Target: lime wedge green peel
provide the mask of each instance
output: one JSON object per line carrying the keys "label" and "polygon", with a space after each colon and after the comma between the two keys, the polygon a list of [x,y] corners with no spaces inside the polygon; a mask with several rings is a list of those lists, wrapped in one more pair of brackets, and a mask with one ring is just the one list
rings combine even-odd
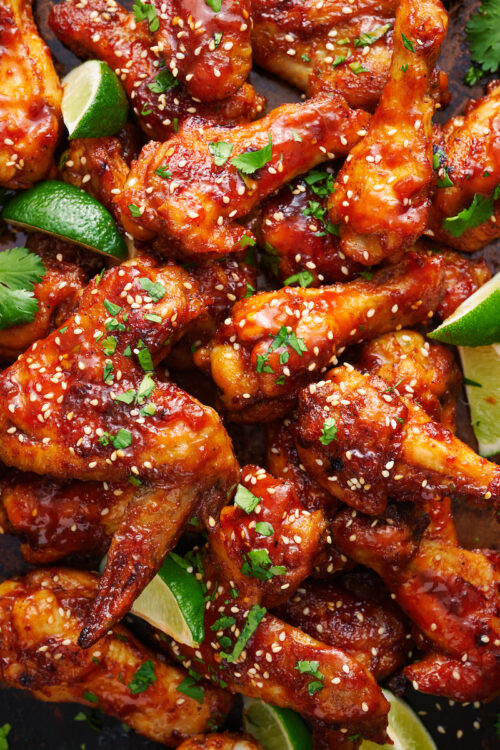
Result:
{"label": "lime wedge green peel", "polygon": [[489,346],[469,348],[464,346],[459,348],[463,369],[467,395],[470,409],[471,421],[478,443],[479,454],[485,457],[491,457],[500,453],[500,343]]}
{"label": "lime wedge green peel", "polygon": [[64,239],[75,242],[98,252],[121,259],[126,258],[128,254],[126,246],[110,213],[96,200],[81,189],[60,181],[46,181],[37,184],[28,190],[20,192],[6,205],[2,212],[2,217],[5,221],[32,230],[39,230]]}
{"label": "lime wedge green peel", "polygon": [[364,739],[359,750],[396,750],[437,750],[436,744],[416,714],[407,703],[386,690],[382,690],[385,696],[391,705],[389,713],[389,725],[387,733],[395,745],[379,745]]}
{"label": "lime wedge green peel", "polygon": [[313,745],[311,733],[301,716],[293,710],[275,707],[259,699],[244,698],[243,721],[245,731],[259,741],[265,750],[312,750]]}
{"label": "lime wedge green peel", "polygon": [[190,572],[176,560],[175,556],[168,555],[158,573],[134,602],[131,612],[142,618],[177,641],[190,647],[197,647],[204,640],[204,617],[205,603],[202,589],[194,573]]}
{"label": "lime wedge green peel", "polygon": [[126,96],[121,83],[114,71],[104,62],[96,60],[89,60],[71,71],[63,80],[63,92],[62,109],[63,119],[68,131],[70,139],[111,136],[115,134],[125,125],[128,114],[128,105]]}
{"label": "lime wedge green peel", "polygon": [[494,277],[481,287],[458,307],[453,314],[444,321],[439,327],[429,334],[429,337],[450,344],[472,347],[482,346],[500,342],[500,271]]}

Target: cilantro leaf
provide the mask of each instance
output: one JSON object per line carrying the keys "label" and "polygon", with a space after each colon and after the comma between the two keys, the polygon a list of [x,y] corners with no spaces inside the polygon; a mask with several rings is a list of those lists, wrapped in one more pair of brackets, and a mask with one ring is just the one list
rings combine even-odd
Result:
{"label": "cilantro leaf", "polygon": [[147,84],[148,88],[154,93],[162,93],[171,89],[179,85],[179,82],[168,69],[164,69],[155,77],[154,81]]}
{"label": "cilantro leaf", "polygon": [[0,750],[8,750],[9,744],[8,746],[7,735],[10,733],[11,725],[7,723],[0,727]]}
{"label": "cilantro leaf", "polygon": [[335,59],[333,60],[332,67],[335,68],[339,66],[341,64],[346,61],[347,57],[342,55],[336,55]]}
{"label": "cilantro leaf", "polygon": [[495,72],[500,66],[500,0],[485,0],[466,25],[466,34],[473,62],[479,65],[484,72]]}
{"label": "cilantro leaf", "polygon": [[474,86],[485,74],[482,68],[472,65],[466,72],[464,78],[464,83],[469,86]]}
{"label": "cilantro leaf", "polygon": [[176,690],[192,698],[198,702],[202,704],[204,701],[204,691],[202,687],[196,684],[196,681],[193,677],[188,675],[176,688]]}
{"label": "cilantro leaf", "polygon": [[249,611],[244,625],[231,653],[227,653],[221,652],[221,657],[231,663],[236,661],[240,656],[249,640],[266,614],[267,612],[266,608],[258,605],[253,605]]}
{"label": "cilantro leaf", "polygon": [[273,337],[273,341],[267,350],[268,354],[275,351],[282,346],[286,346],[292,349],[302,358],[303,353],[308,351],[308,349],[303,338],[298,338],[292,330],[290,333],[284,325],[279,330],[277,334]]}
{"label": "cilantro leaf", "polygon": [[257,170],[265,166],[272,159],[272,138],[270,133],[268,133],[268,144],[259,150],[251,151],[247,151],[231,159],[230,163],[238,169],[242,174],[250,175],[254,174]]}
{"label": "cilantro leaf", "polygon": [[166,166],[160,166],[155,170],[155,174],[160,177],[162,178],[169,179],[172,177],[172,174]]}
{"label": "cilantro leaf", "polygon": [[137,393],[137,402],[140,404],[146,399],[151,396],[155,388],[155,383],[151,375],[148,372],[144,377],[139,386]]}
{"label": "cilantro leaf", "polygon": [[96,695],[92,692],[85,691],[82,693],[82,697],[87,701],[94,704],[97,704],[99,700],[98,696]]}
{"label": "cilantro leaf", "polygon": [[402,31],[401,33],[402,40],[405,48],[412,52],[416,52],[412,41],[406,37],[404,33]]}
{"label": "cilantro leaf", "polygon": [[153,660],[149,659],[140,666],[129,683],[128,686],[132,693],[136,694],[144,692],[152,683],[156,682],[156,677]]}
{"label": "cilantro leaf", "polygon": [[255,527],[258,534],[265,537],[270,536],[274,534],[274,528],[270,523],[266,522],[258,522]]}
{"label": "cilantro leaf", "polygon": [[217,166],[223,166],[227,162],[231,155],[233,150],[233,144],[223,141],[215,141],[208,144],[208,148],[213,157],[214,163]]}
{"label": "cilantro leaf", "polygon": [[222,4],[222,0],[205,0],[206,5],[207,5],[216,13],[217,13],[221,10]]}
{"label": "cilantro leaf", "polygon": [[24,247],[16,247],[0,252],[0,329],[33,321],[38,309],[38,302],[34,296],[33,291],[34,284],[38,283],[43,279],[46,269],[38,255],[31,253]]}
{"label": "cilantro leaf", "polygon": [[359,61],[356,61],[349,64],[349,69],[350,67],[351,71],[357,75],[363,72],[368,72],[368,69],[363,66]]}
{"label": "cilantro leaf", "polygon": [[353,39],[354,47],[364,47],[372,44],[385,35],[390,28],[392,24],[388,23],[384,25],[376,28],[369,32],[362,33],[361,35]]}
{"label": "cilantro leaf", "polygon": [[319,439],[321,444],[325,446],[329,445],[333,440],[337,440],[337,430],[336,423],[334,419],[329,417],[324,422],[322,427],[322,431],[321,435]]}
{"label": "cilantro leaf", "polygon": [[166,290],[164,286],[159,282],[153,283],[150,278],[145,277],[138,280],[141,286],[154,301],[159,301],[165,296]]}
{"label": "cilantro leaf", "polygon": [[110,356],[114,354],[116,350],[117,344],[117,339],[112,336],[103,340],[102,343],[103,350],[106,355]]}
{"label": "cilantro leaf", "polygon": [[217,631],[225,629],[235,624],[235,618],[231,616],[222,616],[215,621],[209,628],[213,631]]}
{"label": "cilantro leaf", "polygon": [[144,3],[140,0],[137,0],[132,8],[135,20],[139,22],[143,20],[147,20],[149,24],[149,28],[151,32],[155,32],[159,30],[159,20],[157,16],[156,10],[150,3]]}
{"label": "cilantro leaf", "polygon": [[234,499],[234,503],[248,514],[254,511],[262,499],[256,496],[242,485],[238,484],[236,493]]}
{"label": "cilantro leaf", "polygon": [[266,548],[249,550],[247,558],[241,567],[241,571],[245,576],[254,577],[261,581],[269,580],[278,575],[282,575],[286,573],[286,567],[273,565]]}
{"label": "cilantro leaf", "polygon": [[220,44],[222,40],[223,36],[223,33],[221,32],[215,32],[213,37],[214,41],[215,48],[217,48]]}
{"label": "cilantro leaf", "polygon": [[476,193],[470,206],[459,212],[456,216],[445,218],[442,224],[443,228],[455,237],[459,237],[467,230],[478,226],[486,221],[492,216],[494,209],[494,199],[477,193]]}
{"label": "cilantro leaf", "polygon": [[283,281],[285,286],[288,286],[292,284],[297,283],[303,288],[308,287],[314,281],[314,277],[312,273],[308,270],[304,270],[292,275]]}

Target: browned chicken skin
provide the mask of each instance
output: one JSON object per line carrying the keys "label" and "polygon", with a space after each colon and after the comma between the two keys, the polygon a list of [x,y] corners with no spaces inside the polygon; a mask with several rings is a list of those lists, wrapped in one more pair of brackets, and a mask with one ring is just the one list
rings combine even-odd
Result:
{"label": "browned chicken skin", "polygon": [[[97,645],[84,651],[76,643],[88,609],[97,589],[98,577],[89,573],[58,568],[30,572],[24,578],[5,581],[0,585],[0,680],[7,685],[29,690],[38,698],[45,701],[70,702],[96,707],[119,718],[137,731],[168,746],[176,746],[183,739],[222,722],[232,702],[228,694],[205,683],[201,703],[179,691],[178,687],[187,675],[181,668],[169,664],[160,656],[141,645],[124,625],[118,625],[104,635]],[[134,677],[140,667],[146,663],[154,678],[140,691],[134,688]]]}
{"label": "browned chicken skin", "polygon": [[432,163],[432,117],[435,107],[429,91],[429,79],[447,29],[447,15],[439,0],[402,0],[397,11],[394,35],[395,42],[389,80],[368,129],[368,134],[351,152],[337,178],[335,191],[330,202],[331,222],[340,224],[340,245],[345,254],[364,265],[372,265],[393,254],[412,245],[424,231],[427,225],[434,178]]}
{"label": "browned chicken skin", "polygon": [[201,735],[191,738],[180,745],[178,750],[262,750],[260,743],[247,735],[225,734],[209,734],[207,735]]}
{"label": "browned chicken skin", "polygon": [[261,293],[236,304],[230,316],[207,347],[195,353],[195,362],[210,374],[222,392],[221,405],[235,419],[252,422],[269,421],[285,414],[294,404],[300,387],[319,376],[347,346],[391,330],[398,326],[411,325],[428,317],[439,303],[442,295],[443,265],[439,257],[418,253],[408,253],[399,265],[377,272],[371,280],[358,279],[349,283],[316,289],[286,288],[277,292]]}
{"label": "browned chicken skin", "polygon": [[263,100],[249,84],[243,84],[233,96],[221,102],[200,104],[193,100],[182,86],[167,79],[162,65],[162,61],[146,20],[136,22],[134,16],[113,0],[66,0],[51,8],[50,25],[55,34],[79,56],[102,59],[117,73],[131,102],[137,120],[147,136],[166,140],[175,132],[179,124],[188,117],[197,116],[204,122],[229,125],[254,119],[263,107]]}
{"label": "browned chicken skin", "polygon": [[0,9],[0,186],[14,189],[30,187],[33,183],[48,176],[53,164],[53,155],[60,133],[62,90],[47,47],[40,37],[32,17],[31,0],[3,0]]}
{"label": "browned chicken skin", "polygon": [[442,499],[426,503],[428,527],[421,513],[398,507],[389,508],[387,518],[375,520],[346,509],[340,512],[333,524],[332,531],[336,542],[345,553],[374,570],[381,576],[398,603],[414,623],[414,635],[418,646],[425,654],[422,660],[405,668],[405,673],[414,683],[416,689],[462,701],[472,701],[490,697],[500,690],[500,602],[499,598],[500,570],[498,556],[490,551],[466,550],[459,546],[450,511],[450,500]]}
{"label": "browned chicken skin", "polygon": [[376,515],[384,512],[388,497],[412,500],[417,492],[424,497],[433,497],[436,493],[456,493],[479,505],[497,507],[500,500],[500,467],[482,458],[439,423],[432,421],[420,406],[407,395],[400,396],[379,377],[361,374],[349,364],[332,370],[326,379],[303,389],[300,393],[297,432],[297,446],[300,459],[315,479],[338,499],[365,513]]}
{"label": "browned chicken skin", "polygon": [[[124,190],[116,199],[122,211],[135,204],[141,215],[134,221],[141,233],[147,228],[153,236],[159,234],[168,237],[181,254],[210,257],[237,251],[253,240],[251,233],[235,221],[249,213],[259,202],[298,174],[309,169],[327,158],[348,153],[349,149],[359,138],[358,131],[363,128],[368,116],[363,112],[349,109],[342,97],[322,97],[300,104],[282,105],[257,122],[228,129],[220,127],[200,127],[196,118],[185,122],[179,133],[163,144],[151,142],[144,147],[138,160],[133,166]],[[232,162],[235,157],[268,148],[269,153],[262,156],[263,165],[258,169],[250,167],[250,173],[242,174]],[[220,143],[225,144],[226,152],[221,159],[210,152]],[[160,176],[167,169],[169,177]]]}
{"label": "browned chicken skin", "polygon": [[156,9],[160,29],[155,32],[155,39],[159,53],[166,61],[173,75],[184,83],[189,94],[199,101],[208,102],[224,99],[237,91],[248,77],[252,63],[250,0],[222,0],[221,8],[217,11],[203,0],[170,0],[166,3],[161,0],[152,0],[152,4]]}

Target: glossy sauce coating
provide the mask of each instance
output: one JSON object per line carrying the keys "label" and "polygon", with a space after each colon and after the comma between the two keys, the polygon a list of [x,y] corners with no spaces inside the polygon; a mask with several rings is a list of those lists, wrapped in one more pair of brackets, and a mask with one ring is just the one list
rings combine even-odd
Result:
{"label": "glossy sauce coating", "polygon": [[3,0],[0,9],[0,186],[13,189],[27,188],[36,182],[47,177],[53,166],[53,155],[59,138],[61,119],[61,108],[62,90],[47,47],[39,35],[33,19],[30,0]]}

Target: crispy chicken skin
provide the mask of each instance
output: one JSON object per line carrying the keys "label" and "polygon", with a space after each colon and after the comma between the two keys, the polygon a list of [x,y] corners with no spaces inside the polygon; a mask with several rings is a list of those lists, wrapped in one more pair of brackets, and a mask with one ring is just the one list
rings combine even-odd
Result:
{"label": "crispy chicken skin", "polygon": [[500,236],[498,220],[500,216],[500,204],[496,199],[491,217],[478,226],[467,229],[457,237],[443,228],[443,220],[456,215],[470,206],[476,194],[491,199],[500,180],[500,82],[492,81],[488,86],[486,95],[477,100],[471,100],[466,107],[464,115],[452,118],[441,130],[437,126],[436,148],[440,147],[444,155],[439,158],[438,176],[443,180],[446,171],[454,186],[438,188],[434,196],[429,221],[429,227],[433,236],[447,245],[462,251],[471,252],[481,248]]}
{"label": "crispy chicken skin", "polygon": [[[419,493],[424,497],[432,497],[436,493],[456,493],[481,506],[498,505],[500,498],[500,467],[477,455],[443,426],[431,420],[421,407],[407,395],[399,395],[380,377],[361,374],[349,364],[331,370],[325,380],[304,388],[299,395],[297,446],[300,459],[312,476],[338,499],[365,513],[375,516],[384,512],[388,497],[407,500]],[[335,436],[325,437],[325,424],[335,427]]]}
{"label": "crispy chicken skin", "polygon": [[[87,611],[97,588],[98,578],[90,573],[59,568],[29,572],[24,578],[5,581],[0,585],[0,679],[7,685],[28,690],[43,701],[73,702],[96,707],[120,719],[140,733],[169,746],[175,746],[183,739],[221,722],[231,705],[231,698],[220,690],[205,683],[203,703],[198,702],[176,690],[187,674],[177,666],[173,666],[138,642],[125,626],[119,625],[105,635],[97,646],[85,651],[76,644]],[[129,686],[136,672],[146,662],[152,663],[155,679],[141,692],[132,692]]]}
{"label": "crispy chicken skin", "polygon": [[107,63],[118,75],[130,100],[138,122],[147,136],[163,140],[168,139],[176,129],[177,125],[194,114],[203,122],[231,125],[253,119],[262,111],[264,101],[249,84],[245,84],[232,96],[221,102],[201,104],[193,100],[180,84],[158,92],[150,89],[163,89],[162,79],[156,80],[162,69],[158,48],[150,32],[147,20],[136,22],[134,16],[113,0],[67,0],[51,8],[50,25],[55,34],[76,54],[82,57],[97,58]]}
{"label": "crispy chicken skin", "polygon": [[438,344],[427,342],[421,334],[410,330],[403,330],[383,335],[364,345],[357,360],[359,369],[382,378],[396,395],[407,395],[420,405],[433,421],[438,422],[453,432],[455,431],[456,403],[462,382],[462,375],[450,349]]}
{"label": "crispy chicken skin", "polygon": [[391,600],[381,581],[369,571],[361,570],[339,576],[328,584],[307,581],[300,587],[294,596],[276,609],[275,613],[284,620],[328,644],[337,646],[355,658],[371,672],[377,681],[383,680],[404,664],[407,650],[407,622],[398,607]]}
{"label": "crispy chicken skin", "polygon": [[47,176],[53,166],[53,155],[60,133],[62,90],[47,47],[40,37],[32,16],[31,0],[2,0],[0,9],[0,186],[13,189],[26,188]]}
{"label": "crispy chicken skin", "polygon": [[346,509],[340,512],[331,526],[335,541],[344,552],[359,562],[372,568],[381,576],[398,603],[414,623],[414,635],[417,645],[424,653],[422,660],[405,668],[404,672],[418,690],[460,701],[473,701],[490,697],[500,690],[500,651],[499,600],[500,572],[498,555],[489,551],[465,550],[458,544],[450,510],[450,499],[428,501],[425,507],[428,515],[427,522],[415,505],[409,514],[407,508],[394,506],[389,508],[387,518],[376,520]]}
{"label": "crispy chicken skin", "polygon": [[260,743],[246,735],[225,734],[214,734],[200,735],[187,740],[179,746],[178,750],[262,750]]}
{"label": "crispy chicken skin", "polygon": [[[138,160],[134,164],[124,191],[115,199],[123,212],[132,204],[137,205],[141,214],[134,222],[141,233],[146,228],[153,236],[159,234],[168,236],[181,254],[200,256],[218,256],[241,250],[244,235],[252,239],[251,232],[234,221],[249,213],[259,202],[298,174],[329,158],[346,154],[359,137],[357,133],[366,124],[366,113],[349,109],[341,97],[322,97],[299,104],[282,105],[257,122],[228,129],[220,127],[200,127],[196,118],[185,122],[179,133],[163,144],[151,142],[144,147]],[[265,165],[251,176],[243,176],[231,162],[233,158],[249,151],[256,151],[272,145],[271,154]],[[231,158],[218,167],[210,150],[211,145],[221,141],[231,145]],[[156,173],[159,168],[168,169],[171,176],[168,180]]]}
{"label": "crispy chicken skin", "polygon": [[[376,272],[371,280],[358,279],[349,283],[315,289],[285,288],[276,292],[264,292],[237,303],[230,316],[207,347],[195,353],[195,362],[211,375],[222,393],[220,403],[233,419],[250,422],[269,421],[283,415],[293,406],[299,389],[306,383],[317,378],[346,346],[381,334],[398,326],[411,325],[427,318],[439,303],[442,295],[443,267],[440,258],[420,253],[408,253],[399,265]],[[285,326],[288,331],[288,337],[283,334]],[[298,341],[289,338],[292,333]]]}
{"label": "crispy chicken skin", "polygon": [[[327,181],[329,172],[317,169],[304,176],[299,177],[290,185],[286,185],[275,195],[271,196],[263,202],[262,209],[257,222],[257,234],[260,246],[265,250],[264,262],[282,282],[297,274],[302,274],[303,278],[302,286],[320,286],[323,282],[330,283],[351,280],[363,269],[362,265],[345,256],[340,247],[339,237],[333,233],[336,229],[328,222],[327,197],[320,197],[312,188],[318,189],[319,180],[309,187],[307,180],[317,180],[322,174]],[[290,280],[289,284],[301,282],[296,280]]]}
{"label": "crispy chicken skin", "polygon": [[444,285],[444,294],[440,304],[436,310],[436,317],[443,321],[452,314],[457,308],[461,304],[481,286],[491,278],[491,273],[485,260],[481,258],[466,258],[451,250],[441,250],[439,254],[444,263],[445,280]]}
{"label": "crispy chicken skin", "polygon": [[159,54],[165,59],[173,75],[184,83],[188,94],[203,103],[223,99],[235,93],[243,84],[249,75],[252,62],[250,0],[223,0],[220,10],[216,12],[205,0],[170,0],[166,3],[161,0],[152,0],[152,5],[156,8],[159,25],[159,29],[154,35]]}
{"label": "crispy chicken skin", "polygon": [[153,359],[161,359],[186,324],[206,309],[206,299],[186,271],[170,263],[161,269],[144,259],[137,259],[92,281],[82,295],[77,313],[67,320],[63,334],[58,330],[26,351],[0,378],[3,412],[0,418],[2,460],[10,466],[43,474],[49,469],[56,478],[101,481],[126,481],[132,476],[140,484],[112,541],[99,593],[81,643],[88,645],[126,612],[142,588],[151,579],[197,507],[203,521],[218,513],[239,475],[230,440],[216,413],[171,383],[155,379],[151,372]]}
{"label": "crispy chicken skin", "polygon": [[[342,94],[351,106],[357,108],[374,109],[388,77],[393,45],[392,33],[398,0],[355,0],[347,6],[340,0],[328,0],[320,4],[315,0],[252,0],[253,22],[252,45],[256,63],[305,91],[317,93],[327,87]],[[373,34],[373,42],[369,40],[364,43],[361,34]],[[362,65],[365,70],[356,74],[357,65]]]}
{"label": "crispy chicken skin", "polygon": [[432,119],[434,104],[429,92],[429,79],[447,29],[447,14],[439,0],[402,0],[397,11],[394,35],[395,44],[389,79],[368,129],[368,134],[351,152],[339,174],[330,204],[331,222],[340,224],[340,245],[345,254],[364,265],[377,264],[384,258],[412,245],[426,229],[435,177],[432,166]]}

